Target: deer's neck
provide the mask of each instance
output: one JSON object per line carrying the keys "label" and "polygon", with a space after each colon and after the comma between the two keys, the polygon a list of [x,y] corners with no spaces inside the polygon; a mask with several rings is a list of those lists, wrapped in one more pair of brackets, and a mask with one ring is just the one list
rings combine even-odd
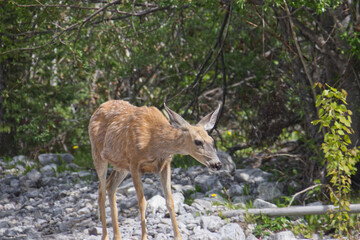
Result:
{"label": "deer's neck", "polygon": [[168,154],[168,155],[179,154],[186,154],[185,151],[185,142],[184,135],[183,131],[176,128],[170,125],[164,127],[159,131],[160,135],[158,138],[162,140],[159,142],[159,146],[163,151],[161,152]]}

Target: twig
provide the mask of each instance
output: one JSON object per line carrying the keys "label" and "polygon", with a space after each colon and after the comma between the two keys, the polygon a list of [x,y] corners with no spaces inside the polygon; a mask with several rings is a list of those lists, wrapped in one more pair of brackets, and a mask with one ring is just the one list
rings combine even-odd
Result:
{"label": "twig", "polygon": [[292,203],[298,195],[302,194],[303,193],[313,189],[319,186],[321,186],[324,184],[316,184],[314,185],[309,187],[301,191],[296,193],[293,195],[291,200],[288,206],[289,207],[290,207]]}
{"label": "twig", "polygon": [[91,7],[87,7],[71,5],[65,5],[59,4],[51,5],[43,4],[39,2],[39,4],[20,4],[15,1],[11,1],[18,7],[41,7],[52,8],[50,7],[57,8],[73,8],[78,9],[95,10],[100,8]]}
{"label": "twig", "polygon": [[231,155],[235,154],[233,153],[239,150],[242,150],[250,147],[251,145],[247,143],[240,143],[242,144],[238,144],[233,146],[229,148],[227,148],[227,152]]}
{"label": "twig", "polygon": [[103,7],[99,9],[93,13],[85,19],[82,22],[79,28],[78,29],[77,35],[74,41],[73,47],[75,50],[76,43],[80,35],[80,32],[83,26],[94,17],[100,13],[101,12],[105,10],[109,7],[122,1],[120,0],[116,0],[107,4]]}
{"label": "twig", "polygon": [[[290,27],[295,45],[298,53],[299,58],[303,67],[305,73],[310,85],[314,103],[316,102],[316,93],[314,87],[314,83],[308,69],[306,64],[304,60],[303,54],[302,54],[300,46],[297,40],[297,37],[294,28],[294,24],[291,16],[290,13],[286,0],[284,0],[285,9],[288,16]],[[323,136],[324,134],[325,136],[325,132],[324,128],[321,128]],[[317,113],[319,113],[319,109],[320,108],[316,107]]]}
{"label": "twig", "polygon": [[[170,98],[167,99],[167,102],[170,101],[178,96],[191,89],[198,85],[199,81],[201,80],[203,75],[207,72],[214,63],[219,56],[221,52],[226,38],[229,25],[229,18],[231,10],[231,5],[230,3],[225,14],[221,28],[219,32],[217,40],[214,45],[211,49],[206,58],[204,62],[201,66],[193,82],[188,86],[180,91],[176,94]],[[209,66],[206,69],[206,66],[211,59],[216,49],[219,45],[220,43],[220,47],[219,50],[216,55],[216,56]],[[191,105],[189,105],[189,106],[185,111],[183,115],[186,115],[187,111]],[[224,34],[225,30],[226,28],[226,34]],[[192,103],[194,102],[193,100]]]}
{"label": "twig", "polygon": [[213,127],[210,131],[210,135],[212,132],[216,127],[222,115],[225,104],[226,99],[227,87],[227,80],[226,67],[225,63],[223,49],[221,52],[221,53],[222,73],[223,71],[223,84],[222,88],[223,88],[222,102],[219,114]]}
{"label": "twig", "polygon": [[0,55],[4,55],[12,52],[19,51],[23,51],[34,50],[38,49],[43,48],[51,44],[58,38],[66,32],[69,31],[74,30],[79,24],[80,23],[76,23],[72,25],[63,30],[52,38],[51,40],[46,43],[39,46],[32,47],[26,48],[20,48],[14,49],[0,53]]}
{"label": "twig", "polygon": [[[87,22],[97,14],[106,9],[105,6],[99,10],[91,15],[80,23],[80,22],[74,24],[64,29],[60,32],[57,35],[53,36],[51,40],[41,45],[32,47],[28,47],[12,49],[8,51],[2,52],[1,51],[0,55],[4,55],[10,53],[18,51],[29,51],[38,49],[43,48],[51,44],[66,32],[71,31],[78,29],[78,33],[74,43],[75,45],[79,35],[79,33],[81,27]],[[90,24],[98,24],[103,22],[121,20],[128,18],[132,16],[142,16],[158,11],[176,8],[173,6],[170,6],[166,7],[156,7],[149,10],[138,12],[133,13],[129,13],[121,12],[123,14],[127,14],[124,16],[116,17],[93,22]],[[54,31],[48,30],[50,31],[32,32],[27,32],[23,33],[15,34],[0,33],[0,37],[1,35],[10,36],[28,36],[34,34],[46,34]],[[120,2],[120,0],[119,1],[113,2],[112,5],[117,4],[115,3]],[[186,5],[182,7],[185,8],[189,7],[189,5]],[[82,24],[80,28],[78,28],[80,24]],[[108,3],[107,7],[111,6]]]}

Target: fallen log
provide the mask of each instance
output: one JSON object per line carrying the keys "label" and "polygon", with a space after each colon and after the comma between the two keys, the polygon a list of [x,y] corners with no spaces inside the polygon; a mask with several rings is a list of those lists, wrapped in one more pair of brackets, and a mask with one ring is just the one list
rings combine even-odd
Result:
{"label": "fallen log", "polygon": [[[318,206],[296,206],[280,208],[274,208],[252,209],[247,209],[233,210],[225,211],[218,214],[222,217],[228,218],[240,215],[246,214],[250,214],[259,215],[261,214],[269,216],[298,216],[311,215],[326,214],[332,211],[337,211],[339,208],[332,205],[322,205]],[[351,204],[349,213],[360,213],[360,204]]]}

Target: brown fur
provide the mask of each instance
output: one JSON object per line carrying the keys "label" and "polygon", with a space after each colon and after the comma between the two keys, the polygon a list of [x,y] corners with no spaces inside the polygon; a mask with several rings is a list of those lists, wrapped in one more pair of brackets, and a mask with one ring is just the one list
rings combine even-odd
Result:
{"label": "brown fur", "polygon": [[[145,215],[146,202],[142,188],[141,177],[142,173],[156,173],[160,174],[168,209],[171,217],[174,230],[175,239],[181,239],[175,218],[174,207],[171,191],[170,168],[171,159],[174,154],[189,154],[205,165],[217,168],[221,165],[212,146],[213,141],[204,128],[212,126],[219,109],[208,115],[195,126],[191,126],[177,114],[165,106],[172,125],[156,107],[136,107],[125,101],[117,100],[112,100],[101,105],[91,117],[89,125],[89,132],[95,169],[99,177],[99,213],[103,229],[102,239],[108,239],[106,226],[105,205],[106,191],[107,189],[111,208],[112,222],[114,233],[114,239],[121,239],[117,221],[117,212],[115,192],[118,186],[130,171],[138,197],[142,226],[142,239],[146,240]],[[106,181],[108,163],[112,165],[115,169]],[[201,141],[201,146],[194,144],[194,140]]]}

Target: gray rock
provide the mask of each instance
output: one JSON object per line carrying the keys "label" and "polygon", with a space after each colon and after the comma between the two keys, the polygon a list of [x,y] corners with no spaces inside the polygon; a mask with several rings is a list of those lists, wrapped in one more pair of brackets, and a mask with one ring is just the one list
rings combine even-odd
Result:
{"label": "gray rock", "polygon": [[68,164],[73,162],[74,160],[74,156],[68,153],[63,153],[65,154],[60,154],[60,158],[67,163],[68,163]]}
{"label": "gray rock", "polygon": [[19,186],[19,179],[12,179],[10,183],[10,186],[14,188],[18,188]]}
{"label": "gray rock", "polygon": [[88,228],[88,233],[89,235],[93,235],[98,236],[96,235],[101,235],[102,231],[102,229],[97,227],[93,227],[89,229]]}
{"label": "gray rock", "polygon": [[198,218],[195,219],[194,215],[190,212],[189,211],[179,216],[178,217],[178,221],[184,223],[186,225],[193,223],[200,223],[200,219]]}
{"label": "gray rock", "polygon": [[155,196],[151,198],[151,199],[147,201],[147,210],[153,213],[154,215],[157,212],[165,212],[167,209],[166,205],[166,201],[163,197],[159,195],[155,195]]}
{"label": "gray rock", "polygon": [[67,169],[71,170],[72,171],[80,169],[80,168],[77,164],[73,163],[69,163],[68,165],[67,163]]}
{"label": "gray rock", "polygon": [[249,234],[246,238],[246,240],[257,240],[259,239],[252,234]]}
{"label": "gray rock", "polygon": [[212,206],[211,202],[206,200],[200,199],[195,199],[192,205],[192,207],[193,207],[201,212],[205,213],[207,211],[205,210],[209,210],[213,207]]}
{"label": "gray rock", "polygon": [[32,169],[31,171],[26,174],[27,178],[34,183],[38,182],[41,178],[41,173],[35,169]]}
{"label": "gray rock", "polygon": [[246,240],[246,237],[241,227],[236,223],[229,223],[221,228],[219,231],[220,237],[219,239],[224,240],[235,240],[233,239],[240,240]]}
{"label": "gray rock", "polygon": [[222,189],[223,187],[219,180],[217,176],[213,175],[212,176],[206,175],[199,175],[194,179],[195,185],[199,186],[203,192],[208,192],[206,191],[213,190]]}
{"label": "gray rock", "polygon": [[183,204],[185,199],[182,193],[178,192],[179,193],[174,193],[173,196],[174,205],[174,209],[176,213],[180,213],[183,208]]}
{"label": "gray rock", "polygon": [[41,168],[40,171],[43,172],[49,172],[47,171],[52,172],[57,171],[57,165],[55,163],[51,163],[51,164],[46,165]]}
{"label": "gray rock", "polygon": [[87,207],[84,207],[78,210],[78,214],[88,214],[92,211]]}
{"label": "gray rock", "polygon": [[127,198],[125,202],[125,200],[123,201],[118,201],[118,203],[121,211],[122,210],[128,209],[130,208],[138,205],[138,201],[137,196],[132,196],[134,197]]}
{"label": "gray rock", "polygon": [[216,216],[201,216],[201,224],[203,228],[208,230],[212,232],[216,232],[225,224],[220,217]]}
{"label": "gray rock", "polygon": [[187,174],[193,179],[198,176],[202,174],[204,172],[205,168],[206,167],[200,166],[194,166],[190,167],[187,171]]}
{"label": "gray rock", "polygon": [[195,191],[195,187],[192,185],[188,185],[176,184],[172,184],[172,189],[173,189],[177,192],[186,193],[190,191]]}
{"label": "gray rock", "polygon": [[88,171],[79,171],[78,174],[79,177],[86,177],[91,176],[91,173]]}
{"label": "gray rock", "polygon": [[0,224],[0,229],[4,228],[8,228],[9,227],[9,223],[6,221],[1,221]]}
{"label": "gray rock", "polygon": [[254,204],[253,202],[253,207],[256,208],[260,209],[265,208],[276,208],[278,207],[274,204],[268,202],[261,199],[255,199]]}
{"label": "gray rock", "polygon": [[280,197],[283,195],[281,191],[278,186],[274,183],[268,182],[263,182],[262,184],[261,182],[257,188],[258,194],[258,198],[265,200],[271,200],[275,198]]}
{"label": "gray rock", "polygon": [[67,153],[63,154],[47,153],[45,154],[40,154],[38,157],[39,161],[42,166],[49,165],[47,164],[53,163],[60,164],[64,162],[65,163],[72,163],[74,159],[74,158],[71,154]]}
{"label": "gray rock", "polygon": [[220,150],[218,152],[217,150],[217,155],[222,164],[221,172],[222,171],[224,171],[230,174],[230,175],[234,175],[236,167],[236,165],[232,159],[232,157],[227,153]]}
{"label": "gray rock", "polygon": [[51,163],[58,163],[59,161],[59,159],[58,154],[51,153],[48,153],[44,154],[40,154],[38,157],[40,164],[43,166],[47,165]]}
{"label": "gray rock", "polygon": [[24,162],[29,161],[29,158],[27,156],[23,155],[19,155],[14,157],[13,156],[13,160],[16,162]]}
{"label": "gray rock", "polygon": [[66,223],[62,222],[60,223],[59,224],[59,229],[61,232],[65,232],[69,230],[70,228],[69,223],[65,222]]}
{"label": "gray rock", "polygon": [[237,185],[232,185],[228,190],[228,192],[230,196],[230,197],[239,196],[243,195],[245,193],[243,193],[244,191],[244,187],[245,186],[241,185],[235,184]]}
{"label": "gray rock", "polygon": [[21,165],[19,164],[17,164],[16,167],[19,171],[20,175],[21,174],[24,172],[25,172],[26,169]]}
{"label": "gray rock", "polygon": [[261,170],[261,169],[256,168],[254,169],[237,169],[234,176],[235,180],[239,182],[254,183],[259,183],[267,181],[272,175],[271,173],[268,173]]}
{"label": "gray rock", "polygon": [[218,240],[219,238],[219,234],[210,232],[209,230],[205,229],[201,229],[200,227],[196,227],[194,230],[194,234],[189,236],[189,239],[192,240]]}
{"label": "gray rock", "polygon": [[34,198],[39,196],[39,189],[32,189],[28,191],[25,193],[25,197],[26,196],[30,198]]}
{"label": "gray rock", "polygon": [[270,239],[275,240],[296,240],[296,238],[292,232],[290,231],[281,231],[283,232],[279,232],[274,234],[270,236]]}
{"label": "gray rock", "polygon": [[26,230],[25,228],[20,226],[18,226],[10,228],[5,231],[4,235],[8,237],[16,237],[16,236],[24,234]]}
{"label": "gray rock", "polygon": [[163,233],[159,233],[155,235],[154,240],[168,240],[169,239],[167,235]]}

